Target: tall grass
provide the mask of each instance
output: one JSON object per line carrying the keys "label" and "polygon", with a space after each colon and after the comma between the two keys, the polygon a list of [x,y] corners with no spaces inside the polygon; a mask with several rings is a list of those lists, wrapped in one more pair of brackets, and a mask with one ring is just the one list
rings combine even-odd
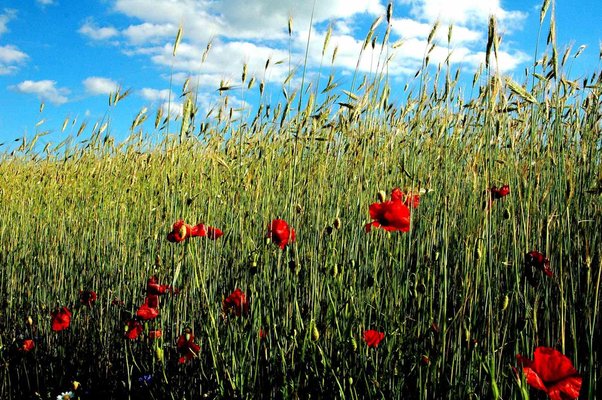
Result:
{"label": "tall grass", "polygon": [[[581,82],[565,77],[566,57],[559,62],[553,42],[552,53],[526,73],[523,85],[494,72],[493,65],[476,73],[471,90],[478,95],[465,99],[458,77],[449,64],[430,68],[428,52],[419,77],[402,93],[387,80],[385,59],[379,69],[345,92],[332,89],[333,78],[315,82],[295,107],[294,93],[278,106],[264,104],[247,120],[235,120],[237,113],[227,106],[205,120],[185,110],[186,130],[164,124],[159,142],[134,122],[130,139],[118,144],[100,127],[85,141],[41,154],[26,145],[0,162],[0,284],[2,303],[0,310],[0,392],[9,398],[56,396],[78,380],[82,397],[229,398],[271,397],[276,398],[519,398],[524,394],[515,378],[516,354],[530,355],[536,346],[556,347],[570,358],[583,377],[582,397],[594,399],[600,391],[600,360],[596,343],[602,340],[599,315],[601,263],[602,166],[601,161],[602,76],[600,70]],[[368,208],[380,190],[396,188],[423,193],[409,233],[364,232],[363,225],[369,222]],[[152,275],[181,289],[179,294],[162,299],[161,314],[137,341],[123,338],[124,323],[143,301],[146,281]],[[194,239],[175,245],[165,240],[173,222],[179,219],[219,226],[226,235],[216,241]],[[537,249],[549,257],[554,277],[541,276],[535,288],[525,280],[524,253]],[[297,231],[297,241],[283,251],[265,239],[268,222],[277,217],[287,220]],[[222,299],[239,286],[251,300],[250,316],[237,318],[222,315]],[[192,329],[202,350],[194,361],[179,366],[175,341],[187,326]],[[51,332],[50,310],[68,305],[75,314],[69,330]],[[377,349],[367,348],[361,337],[365,329],[377,329],[387,335]],[[509,183],[511,194],[487,207],[488,188]],[[91,307],[78,304],[78,290],[95,290],[100,299]],[[34,338],[37,346],[30,354],[15,350],[21,338]],[[163,338],[155,343],[146,336],[151,328],[163,329]],[[489,49],[493,60],[497,37],[491,28]],[[406,103],[394,106],[389,96],[407,97]],[[249,83],[243,90],[267,90]]]}

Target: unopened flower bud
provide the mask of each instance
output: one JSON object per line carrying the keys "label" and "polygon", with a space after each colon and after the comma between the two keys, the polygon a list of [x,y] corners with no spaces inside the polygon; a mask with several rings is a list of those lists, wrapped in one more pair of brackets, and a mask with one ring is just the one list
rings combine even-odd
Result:
{"label": "unopened flower bud", "polygon": [[341,221],[339,217],[338,217],[334,220],[333,227],[338,230],[339,228],[340,230],[341,225]]}

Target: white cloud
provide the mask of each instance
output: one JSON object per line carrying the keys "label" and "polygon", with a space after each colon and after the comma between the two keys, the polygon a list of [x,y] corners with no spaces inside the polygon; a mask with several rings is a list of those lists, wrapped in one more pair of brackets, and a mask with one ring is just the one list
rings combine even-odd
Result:
{"label": "white cloud", "polygon": [[58,105],[66,103],[68,100],[67,95],[69,94],[69,90],[65,88],[56,88],[56,82],[51,80],[46,80],[36,81],[26,80],[16,85],[9,87],[13,90],[21,93],[37,95],[42,101],[48,101],[54,104]]}
{"label": "white cloud", "polygon": [[[435,21],[440,21],[441,25],[434,39],[438,46],[430,55],[431,64],[441,63],[449,56],[451,63],[460,63],[475,68],[483,61],[482,52],[487,33],[488,18],[491,13],[496,15],[502,32],[519,27],[527,14],[503,8],[500,0],[398,0],[398,6],[406,15],[397,17],[395,8],[391,28],[390,43],[402,38],[406,41],[399,49],[382,48],[381,42],[386,25],[382,23],[374,34],[378,39],[374,50],[370,45],[365,51],[361,51],[368,24],[377,16],[384,16],[386,0],[335,0],[314,2],[308,1],[297,2],[277,0],[114,0],[113,11],[132,18],[131,24],[117,28],[111,26],[99,27],[92,19],[86,20],[79,32],[94,39],[120,38],[120,50],[126,54],[146,57],[181,82],[191,75],[198,86],[216,88],[223,80],[233,85],[239,84],[243,64],[248,64],[247,77],[254,77],[259,81],[281,83],[289,73],[289,66],[295,68],[304,64],[304,52],[309,38],[310,46],[307,62],[308,72],[322,63],[329,63],[333,49],[337,46],[337,56],[333,65],[349,72],[358,67],[361,72],[375,71],[387,57],[394,54],[388,72],[393,75],[412,74],[420,67],[427,48],[426,40]],[[507,41],[500,49],[500,68],[516,68],[524,59],[523,54],[510,48]],[[183,26],[183,40],[179,45],[176,57],[172,55],[175,36],[179,26]],[[322,52],[327,24],[333,28],[329,46],[324,58]],[[205,46],[211,41],[212,45],[205,62],[201,61]],[[453,24],[452,38],[448,49],[447,38],[449,24]],[[290,38],[286,28],[291,17],[293,33]],[[264,71],[266,59],[271,61],[270,68]],[[312,32],[309,37],[309,29],[313,21]],[[360,52],[363,58],[358,63]]]}
{"label": "white cloud", "polygon": [[[497,61],[493,56],[491,57],[492,69],[497,70],[500,74],[506,73],[515,69],[522,63],[525,62],[531,58],[529,55],[521,51],[514,50],[516,51],[499,51],[498,54]],[[464,61],[475,66],[477,66],[485,63],[485,52],[475,52],[464,57]]]}
{"label": "white cloud", "polygon": [[0,14],[0,35],[1,35],[7,32],[8,30],[7,26],[9,21],[15,18],[16,14],[16,11],[12,9],[4,9],[2,14]]}
{"label": "white cloud", "polygon": [[36,0],[37,3],[42,6],[47,6],[56,4],[54,0]]}
{"label": "white cloud", "polygon": [[[18,65],[22,63],[29,58],[28,55],[23,52],[13,45],[8,44],[6,45],[0,45],[0,75],[7,75],[16,72],[18,68]],[[0,36],[8,31],[7,23],[16,17],[16,11],[11,9],[5,9],[1,15],[0,13]]]}
{"label": "white cloud", "polygon": [[498,21],[506,26],[514,26],[521,23],[526,17],[526,13],[518,11],[509,11],[502,8],[500,0],[456,0],[452,1],[446,0],[400,0],[401,4],[406,4],[410,6],[411,14],[415,17],[431,23],[439,21],[445,24],[456,24],[462,26],[470,26],[487,25],[490,15],[495,15]]}
{"label": "white cloud", "polygon": [[28,57],[27,55],[19,50],[15,46],[9,45],[4,46],[0,46],[0,64],[10,64],[19,63],[27,59]]}
{"label": "white cloud", "polygon": [[[213,45],[204,63],[201,62],[201,55],[203,50],[196,46],[186,43],[181,43],[178,49],[177,57],[173,58],[171,44],[166,45],[162,48],[156,49],[156,53],[151,57],[154,63],[165,66],[173,66],[176,70],[191,73],[197,77],[191,81],[203,86],[211,86],[216,89],[221,81],[227,81],[233,84],[239,81],[244,63],[248,64],[248,77],[256,76],[257,81],[264,80],[268,82],[282,82],[288,73],[288,62],[289,54],[287,50],[281,50],[267,46],[259,45],[249,42],[235,41],[233,42],[221,43]],[[270,58],[270,65],[264,75],[265,64]]]}
{"label": "white cloud", "polygon": [[[221,36],[233,39],[242,39],[280,40],[285,38],[289,16],[293,16],[293,28],[307,29],[312,13],[313,2],[305,1],[292,3],[279,0],[231,0],[227,1],[187,0],[174,1],[170,0],[117,0],[115,4],[116,11],[152,24],[169,24],[176,26],[183,24],[186,37],[196,43],[205,44],[211,37]],[[316,2],[313,19],[314,23],[349,17],[361,13],[376,15],[382,14],[384,9],[379,0],[331,0],[327,2]]]}
{"label": "white cloud", "polygon": [[[402,18],[398,19],[394,18],[392,21],[392,31],[404,39],[415,38],[426,39],[433,28],[433,23],[426,22],[422,22],[409,18]],[[456,45],[464,43],[473,43],[483,40],[483,31],[464,27],[455,24],[452,28],[451,44]],[[439,43],[446,44],[449,26],[441,26],[436,30],[435,38]]]}
{"label": "white cloud", "polygon": [[171,38],[175,38],[179,26],[170,23],[160,24],[146,22],[138,25],[131,25],[122,32],[131,44],[136,45],[147,43],[155,43],[162,39]]}
{"label": "white cloud", "polygon": [[90,38],[94,40],[104,40],[112,38],[118,35],[119,31],[115,28],[111,26],[104,27],[100,27],[91,19],[87,19],[78,31],[81,34]]}
{"label": "white cloud", "polygon": [[153,103],[156,102],[165,102],[174,97],[172,92],[168,89],[164,89],[160,90],[151,88],[142,88],[139,93],[143,98]]}
{"label": "white cloud", "polygon": [[100,77],[89,77],[82,82],[87,92],[96,95],[107,95],[116,92],[119,86],[116,82],[108,78]]}

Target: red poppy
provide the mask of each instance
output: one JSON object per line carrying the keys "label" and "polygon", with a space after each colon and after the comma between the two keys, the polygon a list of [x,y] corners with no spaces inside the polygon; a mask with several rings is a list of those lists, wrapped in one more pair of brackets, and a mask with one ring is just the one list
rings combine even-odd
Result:
{"label": "red poppy", "polygon": [[198,224],[192,228],[192,232],[193,232],[192,236],[207,237],[213,240],[215,240],[222,236],[223,236],[223,232],[218,228],[202,224]]}
{"label": "red poppy", "polygon": [[168,292],[173,292],[173,290],[171,286],[163,284],[159,284],[156,276],[150,276],[152,277],[148,279],[147,284],[147,294],[152,295],[162,295]]}
{"label": "red poppy", "polygon": [[543,272],[548,276],[553,276],[553,272],[550,268],[550,263],[549,259],[545,257],[545,255],[537,251],[532,251],[525,254],[525,262],[528,267],[537,269]]}
{"label": "red poppy", "polygon": [[290,243],[294,242],[296,239],[296,233],[294,229],[289,226],[287,222],[281,219],[274,219],[268,226],[267,237],[270,238],[277,245],[282,249],[283,249]]}
{"label": "red poppy", "polygon": [[35,344],[34,340],[30,339],[24,339],[18,349],[19,351],[24,352],[29,352],[34,349],[35,345]]}
{"label": "red poppy", "polygon": [[178,337],[177,343],[177,347],[178,351],[181,355],[178,361],[181,365],[197,357],[200,350],[200,346],[194,342],[194,335],[190,328],[186,328],[183,334]]}
{"label": "red poppy", "polygon": [[258,332],[258,336],[260,340],[264,340],[267,339],[267,333],[264,329],[260,328]]}
{"label": "red poppy", "polygon": [[503,197],[507,196],[510,192],[509,185],[504,185],[499,188],[495,186],[494,186],[488,190],[491,192],[491,199],[494,200],[500,199]]}
{"label": "red poppy", "polygon": [[125,332],[125,337],[132,340],[136,339],[143,332],[144,328],[142,324],[139,320],[135,319],[130,319],[126,321]]}
{"label": "red poppy", "polygon": [[395,188],[392,192],[391,196],[391,200],[387,201],[374,203],[369,206],[369,210],[370,216],[374,221],[365,225],[365,231],[370,233],[372,226],[381,227],[388,231],[399,231],[406,232],[410,230],[410,211],[407,205],[402,202],[404,194],[399,188]]}
{"label": "red poppy", "polygon": [[151,330],[149,333],[149,338],[153,340],[154,340],[158,339],[162,337],[162,331],[160,330]]}
{"label": "red poppy", "polygon": [[249,303],[247,298],[245,294],[241,289],[237,288],[223,301],[223,312],[227,314],[227,313],[232,312],[237,316],[241,316],[243,314],[247,314],[249,310]]}
{"label": "red poppy", "polygon": [[95,291],[88,290],[82,291],[84,290],[80,290],[79,293],[80,303],[89,306],[89,307],[93,305],[93,304],[97,299],[97,295]]}
{"label": "red poppy", "polygon": [[138,317],[144,320],[150,320],[155,318],[159,315],[158,304],[158,295],[147,295],[143,304],[139,308],[136,313]]}
{"label": "red poppy", "polygon": [[498,200],[506,196],[510,193],[509,185],[504,185],[499,188],[495,186],[492,187],[487,190],[489,193],[489,198],[487,202],[485,203],[488,210],[489,209],[490,209],[492,205],[495,200]]}
{"label": "red poppy", "polygon": [[581,388],[582,380],[572,363],[566,356],[553,348],[543,347],[537,347],[534,352],[534,359],[530,360],[518,354],[517,356],[518,363],[522,365],[524,374],[528,384],[537,389],[545,391],[551,400],[556,400],[577,399]]}
{"label": "red poppy", "polygon": [[377,348],[380,342],[384,339],[385,335],[383,332],[379,332],[375,330],[367,330],[363,332],[363,338],[366,343],[368,347],[372,347]]}
{"label": "red poppy", "polygon": [[216,239],[223,235],[223,233],[219,228],[205,226],[204,224],[198,224],[194,226],[187,224],[182,220],[177,220],[172,227],[172,231],[167,235],[167,240],[171,242],[181,242],[191,237],[204,237],[208,236],[212,239]]}
{"label": "red poppy", "polygon": [[61,331],[67,329],[70,325],[72,313],[70,311],[67,307],[63,307],[56,310],[51,313],[52,317],[52,331]]}
{"label": "red poppy", "polygon": [[541,253],[537,251],[532,251],[525,254],[525,263],[524,274],[528,282],[534,287],[539,283],[539,278],[535,270],[540,270],[546,275],[551,277],[554,274],[550,268],[550,260]]}

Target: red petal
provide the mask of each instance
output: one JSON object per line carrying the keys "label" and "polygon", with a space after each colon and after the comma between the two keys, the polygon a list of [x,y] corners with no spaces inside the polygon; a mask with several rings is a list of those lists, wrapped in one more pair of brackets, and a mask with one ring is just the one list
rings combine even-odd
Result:
{"label": "red petal", "polygon": [[577,374],[576,370],[569,359],[561,353],[555,349],[546,347],[539,347],[535,349],[534,356],[534,360],[532,368],[540,375],[542,380],[546,382],[552,382],[561,380],[564,378]]}
{"label": "red petal", "polygon": [[201,223],[202,224],[198,224],[190,229],[190,236],[193,237],[203,237],[207,236],[207,231],[205,225]]}
{"label": "red petal", "polygon": [[524,366],[523,371],[523,372],[526,378],[527,383],[533,387],[537,389],[547,391],[545,384],[537,373],[537,372],[530,368]]}
{"label": "red petal", "polygon": [[401,201],[404,196],[404,193],[398,188],[396,188],[392,190],[391,196],[391,200],[394,201]]}
{"label": "red petal", "polygon": [[572,376],[561,381],[557,383],[550,388],[548,392],[550,399],[555,400],[553,399],[563,400],[567,398],[574,399],[578,399],[582,383],[582,378],[579,376]]}

